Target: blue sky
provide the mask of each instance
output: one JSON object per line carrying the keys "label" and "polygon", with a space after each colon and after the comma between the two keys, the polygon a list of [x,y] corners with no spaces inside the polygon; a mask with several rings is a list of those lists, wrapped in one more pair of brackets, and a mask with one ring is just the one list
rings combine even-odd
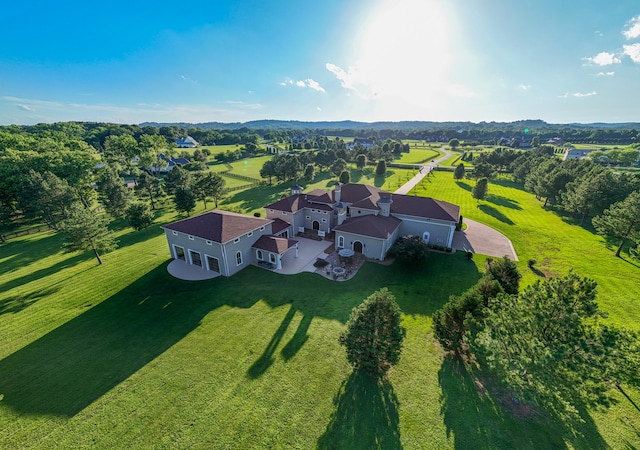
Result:
{"label": "blue sky", "polygon": [[76,120],[135,123],[146,121],[175,122],[241,122],[258,119],[391,121],[408,120],[459,121],[505,121],[539,118],[552,123],[640,121],[640,2],[633,0],[544,0],[533,2],[506,0],[365,0],[189,1],[112,1],[98,4],[63,0],[56,2],[34,0],[3,5],[3,23],[0,34],[0,125]]}

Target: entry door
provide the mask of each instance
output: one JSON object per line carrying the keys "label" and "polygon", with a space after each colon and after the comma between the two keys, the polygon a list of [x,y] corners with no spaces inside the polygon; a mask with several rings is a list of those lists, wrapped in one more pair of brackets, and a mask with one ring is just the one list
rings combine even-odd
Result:
{"label": "entry door", "polygon": [[362,253],[363,251],[363,244],[359,241],[357,241],[353,243],[353,249],[355,252]]}

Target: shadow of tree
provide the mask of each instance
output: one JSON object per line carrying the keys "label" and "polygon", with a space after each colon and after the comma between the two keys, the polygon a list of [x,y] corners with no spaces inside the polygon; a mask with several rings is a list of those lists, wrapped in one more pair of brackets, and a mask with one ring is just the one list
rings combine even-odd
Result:
{"label": "shadow of tree", "polygon": [[500,211],[493,207],[485,204],[478,205],[478,208],[485,213],[508,225],[512,225],[515,223]]}
{"label": "shadow of tree", "polygon": [[517,201],[511,199],[503,196],[493,194],[489,194],[486,199],[488,201],[494,204],[508,208],[518,210],[522,210],[522,208]]}
{"label": "shadow of tree", "polygon": [[553,415],[531,408],[527,408],[510,401],[508,395],[501,395],[487,388],[483,382],[474,376],[459,359],[445,357],[437,377],[442,390],[441,397],[441,410],[448,438],[453,438],[455,449],[492,449],[501,448],[505,449],[574,448],[604,449],[608,447],[584,406],[578,408],[580,417],[577,421],[566,422]]}
{"label": "shadow of tree", "polygon": [[380,382],[366,375],[354,371],[343,384],[334,399],[335,410],[332,416],[324,434],[319,438],[317,448],[322,449],[401,449],[398,411],[399,403],[392,386],[388,381]]}
{"label": "shadow of tree", "polygon": [[[117,293],[95,305],[88,305],[84,312],[0,361],[0,392],[3,396],[2,404],[20,414],[49,415],[72,417],[170,348],[199,326],[203,317],[219,307],[250,308],[261,300],[273,308],[289,305],[286,315],[255,365],[252,373],[258,375],[268,369],[272,359],[295,315],[299,312],[302,318],[294,335],[281,351],[285,360],[291,359],[305,343],[309,327],[314,317],[321,317],[345,323],[353,307],[377,289],[386,286],[392,291],[405,314],[430,314],[448,300],[455,272],[456,287],[463,291],[476,282],[479,275],[476,265],[460,265],[463,255],[434,255],[423,263],[423,271],[418,275],[407,274],[398,266],[367,263],[362,267],[360,275],[345,283],[337,283],[307,272],[292,277],[250,267],[230,278],[219,278],[198,282],[176,280],[167,273],[167,262],[159,265]],[[17,298],[5,299],[4,312],[12,312],[28,306],[47,291],[34,292],[23,302]],[[439,283],[432,283],[436,276]]]}
{"label": "shadow of tree", "polygon": [[472,186],[465,182],[461,181],[457,181],[455,182],[457,186],[469,192],[473,191],[472,190]]}
{"label": "shadow of tree", "polygon": [[292,359],[295,355],[302,347],[308,339],[308,330],[312,321],[312,317],[308,315],[302,316],[302,318],[294,335],[290,340],[284,347],[281,352],[282,356],[287,360]]}
{"label": "shadow of tree", "polygon": [[76,266],[80,262],[95,258],[92,253],[91,255],[87,252],[82,252],[75,256],[62,260],[51,266],[37,270],[23,276],[14,278],[4,284],[0,284],[0,291],[8,291],[16,287],[25,285],[31,282],[54,274],[68,268]]}
{"label": "shadow of tree", "polygon": [[273,363],[273,355],[277,347],[291,322],[296,312],[295,308],[292,305],[286,315],[262,354],[252,365],[248,370],[247,375],[252,378],[256,378],[262,375]]}
{"label": "shadow of tree", "polygon": [[22,295],[17,295],[5,298],[0,301],[0,315],[7,314],[17,313],[25,309],[35,303],[42,298],[54,294],[59,289],[50,287],[45,289],[41,289]]}

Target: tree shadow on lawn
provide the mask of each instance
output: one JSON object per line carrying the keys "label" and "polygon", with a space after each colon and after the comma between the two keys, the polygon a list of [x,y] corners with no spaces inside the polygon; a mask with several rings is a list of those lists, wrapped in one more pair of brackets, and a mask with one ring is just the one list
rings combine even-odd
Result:
{"label": "tree shadow on lawn", "polygon": [[[303,317],[295,334],[280,352],[287,361],[304,345],[310,324],[315,316],[345,323],[352,309],[377,289],[387,286],[396,295],[398,302],[405,314],[430,314],[448,300],[449,295],[459,293],[475,283],[480,276],[476,266],[454,255],[438,255],[428,259],[420,271],[408,274],[398,267],[366,263],[357,276],[346,282],[336,282],[308,273],[292,276],[277,274],[251,266],[230,278],[221,277],[199,282],[176,280],[167,273],[167,262],[161,264],[117,293],[0,361],[0,392],[3,396],[2,405],[22,414],[50,415],[72,417],[170,348],[199,326],[202,319],[210,312],[225,305],[236,308],[250,308],[261,300],[273,308],[290,305],[290,309],[260,358],[254,365],[254,374],[264,373],[295,313],[300,312]],[[5,309],[20,308],[12,298],[6,305]]]}
{"label": "tree shadow on lawn", "polygon": [[473,191],[472,190],[472,186],[465,182],[461,181],[457,181],[455,182],[457,186],[469,192]]}
{"label": "tree shadow on lawn", "polygon": [[398,408],[399,402],[391,384],[387,381],[378,381],[364,374],[353,372],[343,384],[334,399],[335,410],[332,416],[324,434],[318,439],[317,448],[322,449],[401,449]]}
{"label": "tree shadow on lawn", "polygon": [[0,245],[0,259],[7,258],[2,262],[0,262],[0,273],[6,274],[29,265],[34,262],[58,252],[62,246],[63,236],[59,233],[51,231],[47,231],[41,233],[35,234],[27,239],[9,240],[5,243]]}
{"label": "tree shadow on lawn", "polygon": [[490,205],[485,204],[481,204],[477,206],[481,211],[489,215],[506,224],[511,225],[516,224],[509,218],[497,209]]}
{"label": "tree shadow on lawn", "polygon": [[36,290],[24,295],[16,295],[0,300],[0,315],[17,313],[25,309],[35,303],[42,298],[53,294],[60,289],[49,287],[48,288]]}
{"label": "tree shadow on lawn", "polygon": [[522,208],[517,201],[508,198],[503,196],[493,194],[489,194],[486,199],[488,201],[494,204],[508,208],[518,210],[522,210]]}
{"label": "tree shadow on lawn", "polygon": [[33,281],[50,276],[63,270],[71,267],[75,267],[79,263],[95,257],[85,252],[83,252],[72,257],[62,260],[51,266],[37,270],[20,277],[13,278],[3,284],[0,284],[0,291],[8,291],[14,288],[25,285]]}
{"label": "tree shadow on lawn", "polygon": [[488,389],[459,359],[446,356],[438,374],[438,378],[441,389],[441,410],[448,438],[453,436],[454,448],[459,449],[472,448],[476,449],[515,448],[521,449],[556,448],[569,448],[568,442],[574,448],[609,449],[585,407],[578,407],[581,422],[568,422],[543,411],[536,410],[514,402],[505,394],[501,394],[493,389]]}

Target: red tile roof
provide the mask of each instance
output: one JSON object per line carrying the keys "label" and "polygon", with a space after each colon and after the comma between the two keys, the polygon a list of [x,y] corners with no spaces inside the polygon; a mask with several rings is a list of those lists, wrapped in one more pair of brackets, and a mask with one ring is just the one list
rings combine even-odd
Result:
{"label": "red tile roof", "polygon": [[388,239],[400,225],[402,221],[395,217],[389,217],[370,215],[366,215],[348,219],[342,224],[334,228],[335,231],[341,231],[381,239]]}
{"label": "red tile roof", "polygon": [[301,209],[305,207],[307,203],[303,195],[297,194],[285,198],[264,207],[266,209],[271,209],[280,211],[291,212],[296,212]]}
{"label": "red tile roof", "polygon": [[278,237],[270,236],[261,236],[252,247],[253,248],[259,249],[275,253],[281,254],[285,252],[290,248],[296,245],[298,241],[290,239]]}
{"label": "red tile roof", "polygon": [[276,234],[289,227],[290,227],[290,224],[282,219],[276,218],[277,219],[273,219],[272,228],[272,234]]}
{"label": "red tile roof", "polygon": [[161,228],[179,232],[220,243],[225,243],[273,222],[272,220],[259,218],[221,210],[214,210],[209,212],[165,225]]}
{"label": "red tile roof", "polygon": [[399,214],[425,218],[456,222],[459,220],[460,212],[460,207],[451,203],[427,197],[423,197],[396,194],[392,195],[391,214]]}

